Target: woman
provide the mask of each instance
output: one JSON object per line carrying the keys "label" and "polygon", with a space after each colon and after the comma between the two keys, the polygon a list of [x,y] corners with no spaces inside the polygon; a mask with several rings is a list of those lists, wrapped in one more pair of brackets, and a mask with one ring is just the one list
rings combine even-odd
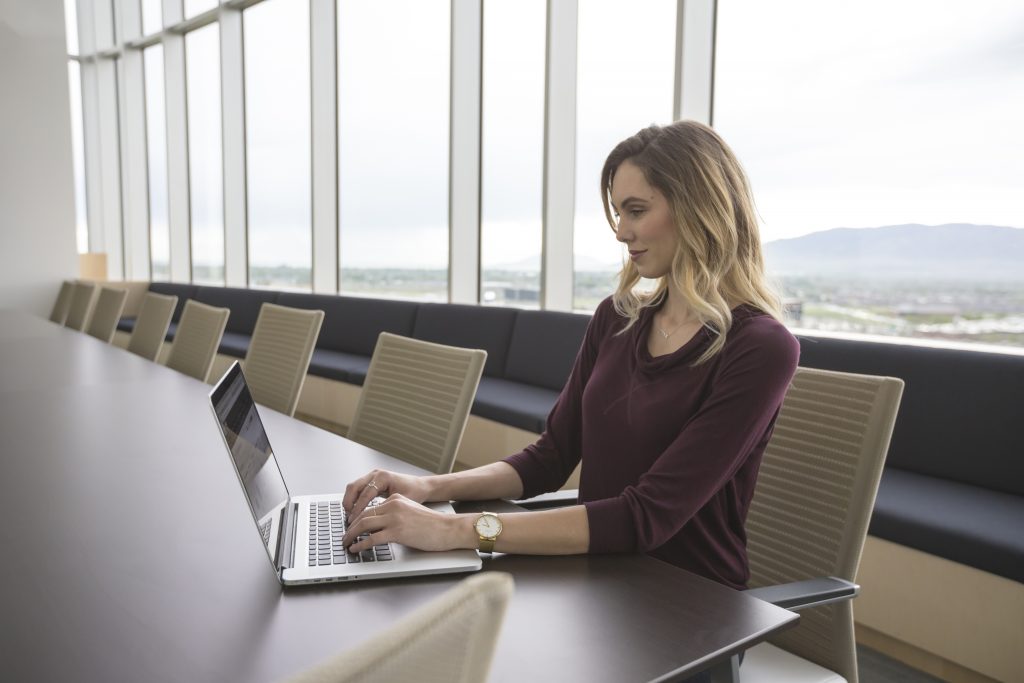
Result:
{"label": "woman", "polygon": [[[353,552],[390,540],[426,550],[469,548],[510,553],[549,554],[644,552],[737,589],[744,588],[749,576],[743,528],[761,458],[798,359],[799,345],[781,323],[778,299],[767,285],[753,203],[745,175],[731,151],[712,129],[688,120],[665,126],[650,126],[619,144],[607,158],[601,176],[601,194],[608,222],[629,253],[614,294],[597,306],[569,379],[548,418],[546,430],[536,443],[500,462],[458,473],[417,477],[377,470],[347,486],[343,506],[354,516],[345,542]],[[559,509],[511,514],[442,515],[419,505],[422,501],[521,498],[559,489],[582,459],[579,505]],[[633,292],[641,277],[658,281],[653,294]],[[377,494],[387,499],[371,514],[360,514]],[[351,543],[367,531],[369,539]]]}

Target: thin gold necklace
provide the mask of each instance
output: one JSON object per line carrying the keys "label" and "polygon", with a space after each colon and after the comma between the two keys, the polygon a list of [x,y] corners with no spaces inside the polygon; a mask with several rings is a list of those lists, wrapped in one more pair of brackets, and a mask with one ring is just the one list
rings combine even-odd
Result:
{"label": "thin gold necklace", "polygon": [[655,328],[662,336],[666,340],[685,325],[689,320],[685,320],[669,332],[664,331],[660,325],[655,322]]}

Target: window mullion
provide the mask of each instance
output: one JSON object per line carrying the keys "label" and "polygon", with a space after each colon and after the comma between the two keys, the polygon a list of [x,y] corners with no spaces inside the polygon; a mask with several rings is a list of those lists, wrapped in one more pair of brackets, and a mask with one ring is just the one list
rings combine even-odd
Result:
{"label": "window mullion", "polygon": [[541,295],[542,308],[569,311],[573,306],[573,234],[575,202],[577,32],[578,0],[548,0],[545,112],[543,202],[543,249]]}
{"label": "window mullion", "polygon": [[243,20],[241,11],[224,8],[220,17],[220,45],[222,114],[224,218],[225,282],[226,286],[247,287],[249,282],[248,223],[246,185],[246,161],[245,100],[243,70]]}
{"label": "window mullion", "polygon": [[312,256],[312,287],[314,292],[334,294],[339,291],[338,232],[338,138],[337,113],[337,21],[335,0],[312,0],[310,8],[311,106],[311,155]]}

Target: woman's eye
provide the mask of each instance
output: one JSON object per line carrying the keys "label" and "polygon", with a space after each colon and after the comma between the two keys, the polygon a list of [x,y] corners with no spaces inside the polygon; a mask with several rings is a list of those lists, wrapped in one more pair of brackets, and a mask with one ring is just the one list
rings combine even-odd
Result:
{"label": "woman's eye", "polygon": [[640,217],[643,213],[643,209],[633,209],[629,212],[631,216],[631,217],[636,218]]}

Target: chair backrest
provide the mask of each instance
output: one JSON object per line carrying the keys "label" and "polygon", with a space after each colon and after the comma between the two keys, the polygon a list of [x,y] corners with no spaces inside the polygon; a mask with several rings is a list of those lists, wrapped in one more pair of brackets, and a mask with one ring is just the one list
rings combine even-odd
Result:
{"label": "chair backrest", "polygon": [[156,360],[166,336],[178,299],[176,296],[168,296],[149,292],[145,296],[130,339],[127,348],[131,352],[152,361]]}
{"label": "chair backrest", "polygon": [[109,344],[112,340],[125,305],[128,294],[127,289],[115,289],[101,286],[97,302],[87,329],[88,334]]}
{"label": "chair backrest", "polygon": [[66,319],[70,308],[74,289],[74,283],[70,281],[63,281],[56,300],[49,320],[60,325],[64,325]]}
{"label": "chair backrest", "polygon": [[[752,588],[824,576],[855,580],[879,482],[903,390],[902,379],[851,374],[800,367],[788,391],[764,455],[746,524]],[[800,625],[771,640],[774,644],[844,676],[849,683],[858,681],[851,600],[801,611]]]}
{"label": "chair backrest", "polygon": [[291,308],[270,303],[265,303],[261,306],[243,366],[246,378],[252,392],[254,401],[290,416],[294,414],[324,316],[324,311]]}
{"label": "chair backrest", "polygon": [[508,603],[514,588],[512,576],[501,572],[487,572],[470,577],[368,641],[358,645],[350,651],[330,659],[291,678],[289,683],[390,683],[396,681],[415,681],[423,683],[476,683],[486,680]]}
{"label": "chair backrest", "polygon": [[229,309],[209,306],[190,299],[185,305],[180,322],[177,328],[168,360],[167,366],[206,382],[222,339],[226,323],[230,313]]}
{"label": "chair backrest", "polygon": [[86,326],[92,306],[94,294],[97,288],[94,283],[84,282],[76,282],[73,286],[72,298],[65,322],[66,326],[81,332]]}
{"label": "chair backrest", "polygon": [[487,351],[448,346],[381,332],[378,339],[347,436],[352,440],[436,473],[446,473],[451,471],[487,357]]}

